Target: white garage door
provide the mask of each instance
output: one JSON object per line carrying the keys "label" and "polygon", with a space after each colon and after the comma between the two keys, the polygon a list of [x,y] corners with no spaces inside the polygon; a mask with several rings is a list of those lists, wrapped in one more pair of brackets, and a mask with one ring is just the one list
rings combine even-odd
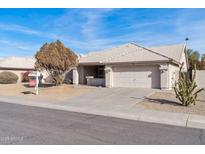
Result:
{"label": "white garage door", "polygon": [[113,86],[116,87],[131,87],[148,88],[160,88],[160,74],[159,67],[155,66],[115,66],[117,67],[113,67]]}

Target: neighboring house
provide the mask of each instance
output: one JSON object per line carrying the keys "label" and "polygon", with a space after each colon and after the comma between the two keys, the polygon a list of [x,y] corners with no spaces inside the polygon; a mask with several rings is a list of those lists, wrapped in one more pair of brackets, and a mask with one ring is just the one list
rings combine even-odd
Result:
{"label": "neighboring house", "polygon": [[[18,77],[18,82],[21,82],[23,78],[23,74],[27,72],[35,71],[35,58],[17,57],[7,57],[5,58],[0,58],[0,72],[2,72],[6,71],[15,73]],[[50,83],[52,82],[52,78],[46,71],[42,71],[40,72],[43,76],[43,77],[42,83],[46,83],[44,82]],[[69,75],[68,77],[70,77]]]}
{"label": "neighboring house", "polygon": [[[7,57],[5,58],[0,58],[0,72],[7,71],[15,73],[18,77],[18,82],[20,82],[22,81],[23,73],[30,71],[35,71],[35,60],[34,58],[18,57]],[[43,75],[43,79],[42,81],[43,83],[47,82],[51,82],[52,80],[52,79],[49,74],[45,71],[42,71],[41,74]]]}
{"label": "neighboring house", "polygon": [[17,57],[8,57],[6,58],[0,58],[0,72],[7,71],[15,73],[19,77],[18,81],[21,81],[22,79],[22,74],[28,71],[30,71],[34,70],[34,66],[35,60],[33,58]]}
{"label": "neighboring house", "polygon": [[186,46],[181,44],[177,45],[172,45],[153,47],[143,47],[139,45],[133,43],[129,43],[124,45],[98,52],[93,52],[79,59],[79,67],[73,70],[73,84],[85,84],[97,86],[116,87],[127,87],[148,88],[167,89],[171,89],[176,81],[178,76],[180,66],[184,63],[183,68],[184,71],[187,71],[188,65],[187,61]]}

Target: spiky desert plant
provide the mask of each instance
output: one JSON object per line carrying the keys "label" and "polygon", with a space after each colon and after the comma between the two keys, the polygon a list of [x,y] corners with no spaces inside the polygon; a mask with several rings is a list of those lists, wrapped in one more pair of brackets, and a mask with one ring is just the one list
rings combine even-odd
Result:
{"label": "spiky desert plant", "polygon": [[190,77],[188,77],[186,72],[182,72],[182,65],[180,68],[179,77],[178,81],[175,85],[174,89],[176,96],[182,104],[184,106],[188,106],[192,104],[195,105],[198,93],[205,89],[203,88],[197,90],[197,85],[195,79],[196,81],[196,65],[194,65],[194,71],[192,76]]}

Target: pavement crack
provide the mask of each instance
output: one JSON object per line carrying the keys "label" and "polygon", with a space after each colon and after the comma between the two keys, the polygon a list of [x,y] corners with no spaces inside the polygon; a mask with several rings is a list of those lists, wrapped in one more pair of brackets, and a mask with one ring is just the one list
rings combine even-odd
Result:
{"label": "pavement crack", "polygon": [[202,129],[198,130],[200,131],[199,140],[200,140],[200,144],[203,144],[202,138],[203,136],[203,130]]}
{"label": "pavement crack", "polygon": [[188,126],[188,122],[190,115],[189,113],[188,116],[186,120],[186,126],[185,124],[186,128]]}
{"label": "pavement crack", "polygon": [[76,130],[71,128],[71,130],[72,130],[77,133],[84,136],[89,137],[96,140],[106,144],[110,144],[109,143],[108,141],[105,141],[98,137],[93,137],[95,136],[90,135],[77,131]]}
{"label": "pavement crack", "polygon": [[73,126],[74,125],[81,124],[81,122],[84,122],[89,120],[94,119],[97,117],[99,117],[99,115],[95,115],[88,117],[84,119],[77,122],[74,122],[68,125],[66,128],[69,128]]}

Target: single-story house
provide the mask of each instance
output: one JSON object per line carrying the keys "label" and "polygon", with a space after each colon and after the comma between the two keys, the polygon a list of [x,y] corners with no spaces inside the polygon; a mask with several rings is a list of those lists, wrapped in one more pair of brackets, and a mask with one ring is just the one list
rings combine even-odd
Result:
{"label": "single-story house", "polygon": [[103,86],[111,88],[114,87],[129,87],[148,88],[167,89],[171,89],[175,83],[178,78],[179,70],[180,67],[183,63],[183,71],[187,71],[188,65],[187,55],[186,51],[186,47],[184,44],[149,47],[144,47],[133,43],[129,43],[120,46],[105,50],[97,52],[92,52],[84,56],[79,58],[79,67],[73,70],[73,84],[86,84],[96,86]]}
{"label": "single-story house", "polygon": [[[0,73],[5,71],[14,73],[15,74],[18,76],[18,82],[21,82],[23,78],[23,74],[27,72],[35,71],[35,58],[27,57],[4,57],[6,58],[1,57],[0,60]],[[40,72],[43,76],[42,83],[48,83],[52,82],[52,78],[46,71],[42,71]],[[69,73],[67,75],[69,79],[71,74],[72,77],[72,73]]]}
{"label": "single-story house", "polygon": [[[127,87],[148,88],[167,89],[171,89],[174,85],[178,78],[179,70],[180,67],[183,63],[183,71],[187,71],[188,65],[187,55],[186,50],[186,46],[182,44],[175,45],[171,45],[152,47],[144,47],[133,43],[129,43],[120,46],[105,50],[101,51],[88,53],[87,55],[79,57],[79,63],[78,67],[69,72],[65,74],[66,79],[71,79],[74,84],[84,84],[94,86],[103,86],[111,88],[114,87]],[[0,72],[5,71],[11,71],[19,76],[19,81],[23,80],[22,79],[22,73],[34,70],[35,60],[34,58],[16,57],[10,57],[6,58],[0,58]],[[44,77],[42,82],[50,82],[52,79],[46,71],[41,72]]]}
{"label": "single-story house", "polygon": [[34,69],[34,67],[35,59],[31,58],[19,57],[8,57],[4,58],[0,58],[0,72],[8,71],[11,72],[15,73],[18,77],[18,78],[19,83],[22,79],[22,74],[28,71],[33,71]]}

